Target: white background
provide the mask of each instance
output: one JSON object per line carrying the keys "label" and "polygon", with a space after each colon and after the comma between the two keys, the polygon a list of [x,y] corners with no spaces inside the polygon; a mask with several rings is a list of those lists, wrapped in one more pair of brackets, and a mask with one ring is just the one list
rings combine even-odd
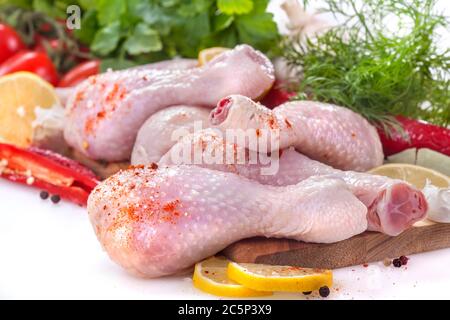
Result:
{"label": "white background", "polygon": [[[84,299],[105,298],[138,299],[206,299],[215,297],[202,293],[192,286],[190,275],[155,279],[140,279],[129,275],[109,259],[96,239],[85,210],[69,203],[52,204],[49,200],[45,201],[40,199],[38,190],[0,180],[1,217],[0,222],[0,298],[21,298],[58,299],[75,298]],[[383,298],[387,299],[408,298],[438,299],[443,298],[450,299],[450,249],[411,256],[407,266],[402,268],[386,267],[381,263],[373,263],[366,268],[362,266],[334,270],[335,285],[329,298],[338,299]],[[270,298],[281,298],[304,299],[303,294],[277,294]]]}
{"label": "white background", "polygon": [[[206,299],[215,297],[202,293],[193,287],[190,275],[149,280],[132,277],[112,262],[102,250],[92,230],[85,210],[68,203],[53,204],[49,201],[41,201],[38,190],[0,180],[0,298],[13,299],[21,298],[56,299],[92,299],[96,298],[125,299]],[[359,266],[334,270],[335,285],[329,298],[336,299],[369,299],[373,298],[390,299],[411,298],[418,299],[450,299],[450,249],[446,249],[412,256],[407,266],[402,268],[386,267],[380,262],[371,264],[367,267]],[[276,294],[268,299],[286,298],[299,299],[306,298],[301,294]],[[442,0],[442,6],[450,13],[450,2]],[[312,295],[308,299],[316,298]]]}

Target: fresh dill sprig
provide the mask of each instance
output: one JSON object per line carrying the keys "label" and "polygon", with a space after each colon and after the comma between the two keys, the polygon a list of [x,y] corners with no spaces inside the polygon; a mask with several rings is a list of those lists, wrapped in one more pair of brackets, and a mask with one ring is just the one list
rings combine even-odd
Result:
{"label": "fresh dill sprig", "polygon": [[[449,19],[435,11],[436,0],[367,0],[363,1],[349,0],[326,0],[324,9],[345,22],[316,37],[302,41],[298,38],[285,38],[283,45],[283,54],[290,66],[299,71],[298,99],[307,98],[332,103],[350,108],[386,130],[396,123],[393,116],[398,115],[425,120],[443,126],[450,126],[450,48],[442,50],[437,44],[437,30],[441,27],[449,29]],[[386,26],[386,19],[398,19],[398,29],[390,32]]]}

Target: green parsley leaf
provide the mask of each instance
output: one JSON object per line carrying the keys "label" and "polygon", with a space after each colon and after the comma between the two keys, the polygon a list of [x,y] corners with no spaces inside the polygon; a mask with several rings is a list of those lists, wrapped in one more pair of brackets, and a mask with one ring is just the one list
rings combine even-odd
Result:
{"label": "green parsley leaf", "polygon": [[213,27],[214,31],[221,31],[227,29],[232,24],[234,20],[234,16],[230,15],[220,14],[216,16],[215,16],[213,20]]}
{"label": "green parsley leaf", "polygon": [[143,23],[139,23],[136,27],[132,36],[131,36],[125,41],[124,45],[128,53],[132,55],[136,55],[138,54],[159,51],[162,49],[162,44],[161,40],[157,31],[151,28],[147,25]]}
{"label": "green parsley leaf", "polygon": [[260,49],[266,51],[268,51],[277,45],[278,33],[277,26],[273,20],[273,14],[265,11],[268,2],[261,0],[251,13],[243,15],[236,16],[236,25],[240,41],[240,42],[247,43]]}
{"label": "green parsley leaf", "polygon": [[82,17],[81,24],[82,28],[74,30],[75,35],[82,43],[86,44],[90,44],[93,40],[98,29],[98,25],[96,15],[97,17],[97,14],[95,10],[89,10],[84,13]]}
{"label": "green parsley leaf", "polygon": [[96,6],[98,14],[98,19],[101,26],[105,26],[111,23],[119,20],[121,16],[126,10],[126,2],[122,0],[96,0]]}
{"label": "green parsley leaf", "polygon": [[104,56],[110,53],[115,50],[121,38],[120,33],[120,22],[116,21],[109,25],[104,28],[100,29],[96,34],[91,45],[91,49],[96,53],[102,56]]}
{"label": "green parsley leaf", "polygon": [[250,13],[252,10],[254,5],[252,0],[217,0],[217,5],[219,10],[224,13],[228,15],[238,14],[236,15],[238,15]]}

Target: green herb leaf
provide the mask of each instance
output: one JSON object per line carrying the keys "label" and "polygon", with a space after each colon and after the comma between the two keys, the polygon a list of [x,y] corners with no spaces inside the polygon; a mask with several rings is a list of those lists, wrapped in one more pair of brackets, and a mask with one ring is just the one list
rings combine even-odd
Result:
{"label": "green herb leaf", "polygon": [[[295,39],[286,40],[284,55],[287,60],[299,73],[299,96],[345,106],[365,116],[368,120],[385,128],[392,127],[393,116],[398,115],[427,120],[439,125],[446,126],[450,125],[450,50],[442,51],[437,44],[437,29],[443,27],[449,30],[449,22],[447,18],[436,13],[435,6],[436,0],[411,1],[407,0],[374,0],[362,6],[355,0],[348,0],[346,6],[339,0],[326,0],[324,10],[344,18],[345,23],[305,43]],[[387,11],[402,23],[393,31],[389,31],[384,20]]]}
{"label": "green herb leaf", "polygon": [[66,12],[58,9],[51,0],[33,0],[33,6],[34,10],[41,12],[50,16],[56,17],[59,18],[65,18],[66,16]]}
{"label": "green herb leaf", "polygon": [[192,18],[186,19],[184,23],[174,28],[171,37],[171,41],[173,41],[179,53],[184,56],[193,58],[197,56],[203,40],[206,36],[210,34],[209,14],[205,12],[196,16]]}
{"label": "green herb leaf", "polygon": [[126,1],[120,0],[96,0],[96,8],[97,8],[99,24],[102,26],[110,25],[109,24],[119,20],[121,16],[126,10]]}
{"label": "green herb leaf", "polygon": [[192,1],[183,1],[180,5],[176,12],[179,16],[184,17],[193,17],[199,14],[203,13],[207,13],[209,9],[215,1],[216,0],[194,0]]}
{"label": "green herb leaf", "polygon": [[132,36],[127,39],[124,44],[126,49],[129,54],[134,55],[151,52],[158,51],[162,49],[162,43],[159,36],[157,31],[151,28],[147,25],[143,23],[139,23],[136,27]]}
{"label": "green herb leaf", "polygon": [[120,23],[116,21],[109,25],[104,28],[100,29],[96,34],[91,45],[91,48],[93,51],[101,56],[105,56],[115,50],[120,40]]}
{"label": "green herb leaf", "polygon": [[216,16],[215,15],[213,22],[213,28],[215,32],[224,30],[228,28],[232,24],[234,20],[234,16],[230,15],[220,14]]}
{"label": "green herb leaf", "polygon": [[213,34],[206,38],[203,42],[203,46],[204,48],[213,47],[223,47],[230,48],[234,47],[237,42],[238,42],[238,36],[236,30],[232,29],[230,30],[225,30],[218,33]]}
{"label": "green herb leaf", "polygon": [[252,0],[217,0],[217,5],[219,10],[224,13],[228,15],[230,15],[237,14],[237,15],[249,13],[252,11],[254,5]]}
{"label": "green herb leaf", "polygon": [[75,35],[82,43],[86,44],[90,44],[93,40],[98,29],[98,25],[96,17],[97,14],[95,10],[89,10],[84,13],[81,22],[81,26],[83,26],[79,29],[74,30]]}
{"label": "green herb leaf", "polygon": [[32,8],[32,0],[0,0],[0,6],[15,6],[23,8],[30,9]]}
{"label": "green herb leaf", "polygon": [[161,0],[161,5],[164,7],[172,7],[176,5],[181,1],[179,0]]}
{"label": "green herb leaf", "polygon": [[235,20],[240,42],[247,43],[261,49],[262,50],[267,51],[276,45],[278,37],[278,32],[277,27],[273,19],[273,15],[265,11],[267,5],[267,1],[258,1],[258,4],[252,12],[248,14],[237,16]]}
{"label": "green herb leaf", "polygon": [[78,0],[80,7],[85,10],[95,9],[96,8],[95,3],[96,0]]}
{"label": "green herb leaf", "polygon": [[75,38],[81,42],[90,46],[90,54],[105,58],[119,60],[128,59],[137,63],[144,63],[165,59],[179,55],[186,57],[196,57],[199,51],[207,47],[220,46],[233,47],[240,43],[247,43],[260,50],[272,52],[278,45],[278,32],[272,15],[265,12],[269,0],[125,0],[0,0],[0,5],[5,4],[11,6],[20,4],[30,9],[39,8],[44,11],[51,17],[65,18],[68,4],[79,5],[82,9],[81,29],[73,31]]}

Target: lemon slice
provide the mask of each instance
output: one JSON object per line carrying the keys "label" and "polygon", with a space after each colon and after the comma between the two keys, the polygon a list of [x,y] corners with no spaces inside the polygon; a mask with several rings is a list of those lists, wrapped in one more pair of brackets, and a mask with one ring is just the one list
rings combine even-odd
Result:
{"label": "lemon slice", "polygon": [[432,185],[441,188],[446,188],[450,186],[450,178],[447,176],[441,173],[431,169],[415,165],[407,164],[399,164],[387,164],[373,169],[368,172],[370,173],[385,176],[392,178],[403,180],[408,182],[420,189],[424,188],[428,179]]}
{"label": "lemon slice", "polygon": [[204,49],[199,52],[198,59],[198,65],[201,66],[205,65],[207,63],[217,56],[223,53],[224,52],[228,51],[231,49],[220,47],[214,47],[210,48]]}
{"label": "lemon slice", "polygon": [[26,147],[31,144],[33,127],[32,129],[32,124],[36,117],[35,111],[36,107],[47,109],[60,103],[54,89],[50,84],[33,73],[25,72],[17,72],[0,78],[0,137],[2,141],[22,147]]}
{"label": "lemon slice", "polygon": [[251,297],[271,295],[271,292],[262,292],[249,289],[227,278],[227,266],[230,261],[222,257],[212,257],[196,264],[193,279],[194,286],[203,291],[217,296],[236,297]]}
{"label": "lemon slice", "polygon": [[248,288],[261,291],[276,291],[299,292],[305,292],[317,290],[324,286],[332,287],[333,278],[331,270],[304,268],[288,266],[276,266],[259,264],[239,263],[229,262],[227,273],[229,278]]}

